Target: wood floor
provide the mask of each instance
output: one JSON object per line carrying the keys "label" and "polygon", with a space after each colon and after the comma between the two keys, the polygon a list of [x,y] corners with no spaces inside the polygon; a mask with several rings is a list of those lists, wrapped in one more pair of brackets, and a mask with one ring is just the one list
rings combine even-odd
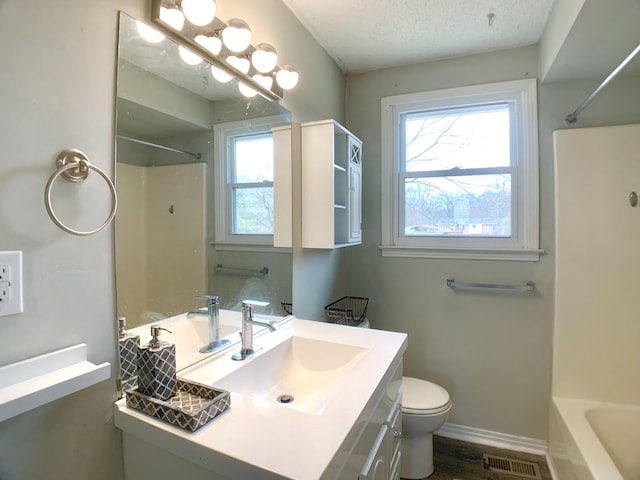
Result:
{"label": "wood floor", "polygon": [[538,464],[541,480],[552,480],[546,461],[544,456],[535,455],[507,450],[456,440],[434,435],[434,472],[427,480],[523,480],[523,477],[494,472],[484,469],[483,454],[488,454],[526,462],[532,462]]}

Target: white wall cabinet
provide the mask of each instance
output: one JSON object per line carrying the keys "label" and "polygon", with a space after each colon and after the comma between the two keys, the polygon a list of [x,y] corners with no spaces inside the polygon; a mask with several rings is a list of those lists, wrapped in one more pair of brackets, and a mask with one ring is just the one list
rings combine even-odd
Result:
{"label": "white wall cabinet", "polygon": [[303,123],[301,127],[302,171],[302,247],[328,249],[342,247],[361,243],[362,181],[362,142],[350,132],[334,120],[326,120],[315,122]]}
{"label": "white wall cabinet", "polygon": [[274,247],[281,247],[292,248],[292,224],[292,125],[287,126],[272,128],[274,152]]}

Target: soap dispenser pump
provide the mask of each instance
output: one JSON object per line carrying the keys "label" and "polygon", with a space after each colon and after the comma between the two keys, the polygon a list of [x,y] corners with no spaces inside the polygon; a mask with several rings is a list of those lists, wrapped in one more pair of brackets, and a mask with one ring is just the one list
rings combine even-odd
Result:
{"label": "soap dispenser pump", "polygon": [[176,360],[174,344],[158,339],[162,329],[170,333],[170,331],[157,325],[151,325],[151,341],[146,345],[139,347],[137,356],[138,364],[138,391],[146,395],[162,400],[167,400],[175,395],[177,391]]}
{"label": "soap dispenser pump", "polygon": [[118,338],[119,349],[120,371],[121,388],[124,390],[135,386],[137,382],[137,354],[140,344],[140,340],[139,336],[126,331],[126,317],[118,317],[118,329],[119,333]]}

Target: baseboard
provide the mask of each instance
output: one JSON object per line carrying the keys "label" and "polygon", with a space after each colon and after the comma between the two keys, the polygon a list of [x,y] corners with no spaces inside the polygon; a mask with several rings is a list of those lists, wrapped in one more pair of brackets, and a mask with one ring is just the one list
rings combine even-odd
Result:
{"label": "baseboard", "polygon": [[548,445],[546,441],[496,432],[482,429],[447,423],[446,423],[434,434],[444,437],[485,445],[522,452],[546,456]]}

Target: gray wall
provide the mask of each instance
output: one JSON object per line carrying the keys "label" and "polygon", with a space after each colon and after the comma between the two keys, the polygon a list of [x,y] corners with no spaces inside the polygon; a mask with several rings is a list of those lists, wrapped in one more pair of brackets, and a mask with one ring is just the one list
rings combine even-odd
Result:
{"label": "gray wall", "polygon": [[[364,176],[364,245],[335,252],[294,250],[294,293],[304,300],[321,297],[311,311],[340,294],[367,295],[373,298],[369,315],[374,326],[409,332],[406,373],[439,381],[455,395],[451,422],[518,435],[545,439],[551,356],[553,257],[553,186],[551,131],[563,127],[562,120],[597,85],[596,80],[540,87],[541,243],[547,253],[539,263],[383,259],[377,248],[380,242],[380,96],[535,75],[538,60],[535,47],[516,50],[354,76],[348,80],[347,125],[365,141]],[[88,343],[89,361],[115,363],[115,307],[112,227],[89,238],[74,238],[57,229],[46,215],[41,196],[59,150],[72,147],[85,151],[94,163],[113,175],[114,99],[118,9],[143,19],[149,6],[144,0],[48,1],[0,0],[0,106],[0,143],[4,148],[0,169],[0,250],[23,250],[25,310],[21,315],[1,318],[0,366],[81,342]],[[0,424],[0,477],[4,480],[41,478],[118,479],[122,476],[121,437],[111,423],[114,382],[108,381]],[[292,111],[297,122],[331,117],[345,120],[343,77],[339,70],[278,0],[226,0],[224,17],[241,16],[250,23],[259,41],[269,38],[288,61],[298,66],[302,74],[300,88],[287,94],[283,105]],[[581,126],[639,122],[640,83],[637,79],[617,80],[581,115]],[[539,292],[529,297],[455,295],[443,286],[447,275],[489,281],[535,280]],[[103,214],[89,208],[96,202],[103,202],[104,185],[87,181],[85,185],[57,185],[53,197],[60,208],[77,199],[88,206],[73,223],[85,227]],[[344,277],[347,268],[353,272],[348,283]]]}
{"label": "gray wall", "polygon": [[[0,250],[23,250],[24,314],[0,318],[0,366],[82,342],[88,343],[89,361],[116,363],[116,330],[112,227],[87,238],[74,237],[59,230],[47,216],[43,203],[44,185],[54,170],[55,156],[66,147],[83,150],[92,162],[112,176],[114,171],[114,111],[118,13],[120,9],[137,18],[146,18],[150,2],[144,0],[44,1],[0,0],[0,86],[0,143],[3,149],[0,165]],[[0,476],[1,480],[30,479],[117,479],[122,477],[121,435],[111,422],[115,388],[113,379],[73,395],[0,423]],[[301,120],[344,116],[344,86],[341,72],[279,0],[226,0],[228,15],[219,4],[222,17],[240,16],[251,24],[257,42],[268,40],[276,45],[283,59],[299,67],[302,74],[300,86],[284,102],[289,109],[300,113]],[[85,205],[76,216],[64,219],[81,229],[97,225],[106,213],[93,207],[97,203],[105,203],[109,196],[97,175],[80,186],[56,183],[53,193],[55,206],[61,210],[76,200]]]}
{"label": "gray wall", "polygon": [[[380,131],[381,97],[412,92],[508,80],[537,77],[538,49],[534,46],[354,75],[347,77],[347,126],[364,141],[363,246],[350,248],[348,254],[349,294],[371,297],[368,315],[373,327],[408,332],[409,345],[405,360],[405,374],[430,379],[443,385],[453,395],[453,408],[448,421],[455,424],[547,441],[547,415],[551,381],[554,265],[554,192],[551,132],[564,127],[563,120],[595,87],[599,79],[539,86],[540,208],[540,241],[545,253],[539,262],[526,262],[383,258],[377,248],[381,243],[381,180]],[[578,126],[639,122],[640,84],[637,79],[617,79],[580,117]],[[530,294],[456,292],[444,285],[448,276],[464,281],[507,283],[536,282],[536,293]]]}

